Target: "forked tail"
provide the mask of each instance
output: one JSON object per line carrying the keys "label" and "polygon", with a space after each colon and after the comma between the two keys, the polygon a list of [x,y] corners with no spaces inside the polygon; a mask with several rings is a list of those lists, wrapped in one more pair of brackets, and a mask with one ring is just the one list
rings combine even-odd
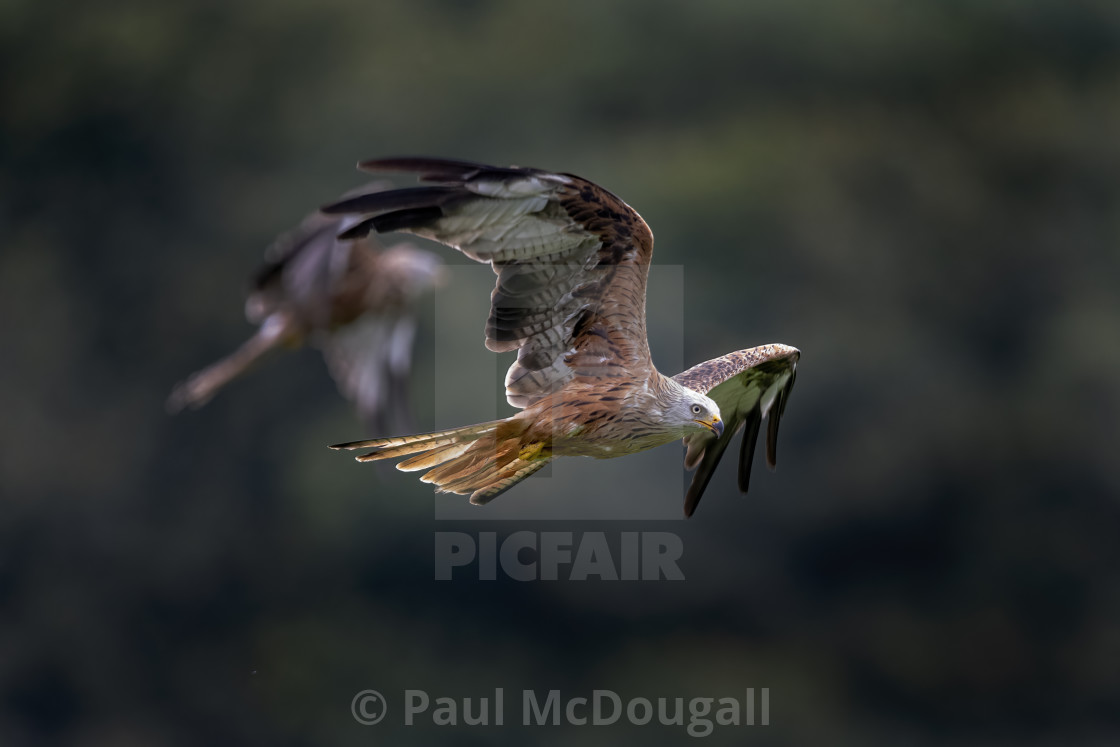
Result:
{"label": "forked tail", "polygon": [[485,504],[540,469],[552,459],[551,448],[544,443],[528,441],[525,424],[513,418],[442,431],[406,436],[365,440],[333,445],[329,448],[339,450],[372,449],[356,458],[360,462],[410,456],[396,466],[403,471],[429,470],[420,478],[424,482],[435,484],[438,492],[469,494],[471,503]]}

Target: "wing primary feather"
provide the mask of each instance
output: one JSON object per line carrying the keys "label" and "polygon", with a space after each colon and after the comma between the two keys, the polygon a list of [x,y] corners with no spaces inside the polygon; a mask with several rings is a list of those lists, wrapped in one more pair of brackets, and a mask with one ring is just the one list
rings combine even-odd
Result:
{"label": "wing primary feather", "polygon": [[738,469],[738,486],[740,491],[745,494],[748,490],[753,459],[762,419],[760,409],[757,405],[748,413],[740,450]]}
{"label": "wing primary feather", "polygon": [[797,373],[796,368],[794,368],[791,373],[788,381],[785,386],[780,406],[779,415],[784,414],[784,411],[790,397],[796,379]]}
{"label": "wing primary feather", "polygon": [[401,210],[373,217],[371,220],[375,229],[380,233],[403,230],[409,230],[422,226],[443,216],[443,210],[438,206],[426,206]]}
{"label": "wing primary feather", "polygon": [[796,378],[796,368],[790,376],[788,381],[779,395],[778,401],[772,406],[768,424],[767,439],[768,446],[767,451],[768,466],[772,469],[776,467],[776,447],[778,430],[781,418],[784,413],[787,404]]}
{"label": "wing primary feather", "polygon": [[369,172],[392,172],[419,173],[424,181],[446,182],[472,179],[481,174],[522,174],[533,170],[513,167],[497,167],[464,160],[421,157],[393,157],[395,158],[372,159],[359,162],[358,169]]}
{"label": "wing primary feather", "polygon": [[319,211],[328,215],[362,213],[380,213],[439,204],[441,200],[459,192],[458,188],[445,186],[421,186],[373,192],[351,196],[321,207]]}
{"label": "wing primary feather", "polygon": [[786,390],[783,390],[777,394],[777,400],[771,407],[768,416],[766,447],[767,454],[766,455],[768,467],[773,470],[776,466],[776,446],[780,420],[784,402]]}
{"label": "wing primary feather", "polygon": [[686,495],[684,507],[685,518],[691,517],[694,512],[724,453],[738,429],[739,423],[729,422],[722,436],[706,448],[701,462],[691,482]]}

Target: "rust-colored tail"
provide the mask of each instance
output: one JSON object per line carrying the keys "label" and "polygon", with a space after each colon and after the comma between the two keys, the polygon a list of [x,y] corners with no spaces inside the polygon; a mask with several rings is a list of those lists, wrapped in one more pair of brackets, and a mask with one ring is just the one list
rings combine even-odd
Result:
{"label": "rust-colored tail", "polygon": [[404,471],[428,470],[420,480],[436,485],[437,491],[471,496],[470,502],[478,505],[485,504],[540,469],[552,459],[551,449],[542,443],[525,442],[526,426],[515,417],[444,431],[406,436],[365,440],[333,445],[329,448],[350,450],[368,448],[373,450],[355,458],[359,461],[371,461],[407,456],[411,457],[397,464],[397,469]]}

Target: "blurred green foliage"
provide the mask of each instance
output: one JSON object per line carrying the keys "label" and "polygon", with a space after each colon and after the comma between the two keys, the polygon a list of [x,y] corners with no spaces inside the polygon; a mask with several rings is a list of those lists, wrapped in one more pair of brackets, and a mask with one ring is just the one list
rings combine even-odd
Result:
{"label": "blurred green foliage", "polygon": [[[661,729],[451,733],[364,730],[349,717],[350,697],[363,687],[480,696],[495,686],[696,696],[751,686],[772,688],[774,726],[746,734],[758,744],[1109,743],[1120,737],[1117,421],[1120,410],[1120,4],[1073,1],[593,2],[279,0],[69,3],[9,0],[0,5],[0,316],[4,321],[0,392],[0,744],[368,744],[372,741],[519,744],[531,739],[678,744],[681,733]],[[313,354],[298,354],[242,380],[200,413],[168,419],[161,403],[175,380],[236,344],[249,330],[240,313],[243,284],[272,236],[361,180],[351,167],[357,159],[414,152],[577,172],[619,194],[642,213],[657,235],[656,261],[685,266],[686,362],[776,340],[802,348],[802,371],[783,426],[781,471],[756,477],[749,500],[740,500],[725,466],[694,521],[655,525],[683,536],[687,582],[646,585],[432,582],[432,531],[484,529],[480,522],[434,522],[430,494],[410,476],[358,467],[322,447],[352,435],[357,425]],[[422,342],[415,398],[422,422],[432,417],[432,348]]]}

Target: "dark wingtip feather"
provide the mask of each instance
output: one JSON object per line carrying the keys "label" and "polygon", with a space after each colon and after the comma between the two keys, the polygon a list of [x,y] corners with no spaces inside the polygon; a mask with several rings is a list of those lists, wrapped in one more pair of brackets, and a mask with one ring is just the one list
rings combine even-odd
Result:
{"label": "dark wingtip feather", "polygon": [[324,206],[319,210],[328,215],[370,213],[374,214],[339,234],[338,238],[346,240],[363,237],[374,231],[381,233],[415,228],[443,216],[442,204],[450,197],[460,192],[455,187],[435,187],[416,187],[354,196]]}
{"label": "dark wingtip feather", "polygon": [[684,505],[684,514],[686,518],[691,517],[699,503],[706,488],[715,472],[724,452],[738,431],[740,424],[736,422],[728,422],[723,434],[705,449],[704,455],[690,484],[686,494]]}
{"label": "dark wingtip feather", "polygon": [[766,455],[768,467],[773,470],[776,466],[776,445],[785,391],[777,394],[777,399],[771,406],[768,416],[767,438],[766,445]]}
{"label": "dark wingtip feather", "polygon": [[774,469],[776,465],[776,446],[780,420],[783,415],[796,379],[796,369],[794,369],[788,381],[778,396],[777,400],[772,404],[769,414],[769,419],[767,433],[767,461],[770,469]]}
{"label": "dark wingtip feather", "polygon": [[738,469],[738,488],[744,494],[748,492],[753,459],[761,423],[761,413],[757,405],[747,416],[746,424],[740,450]]}
{"label": "dark wingtip feather", "polygon": [[358,162],[358,168],[362,170],[384,172],[388,171],[407,172],[419,172],[437,170],[451,171],[456,170],[463,172],[492,168],[488,165],[463,159],[457,159],[423,156],[395,156],[389,157],[368,159]]}
{"label": "dark wingtip feather", "polygon": [[426,206],[399,210],[381,215],[368,219],[379,233],[412,229],[420,227],[443,216],[443,210],[438,206]]}
{"label": "dark wingtip feather", "polygon": [[351,450],[368,446],[371,443],[369,439],[356,441],[347,442],[329,445],[328,448],[335,450]]}
{"label": "dark wingtip feather", "polygon": [[373,212],[378,209],[381,201],[379,197],[384,193],[379,192],[357,195],[336,201],[320,207],[320,212],[327,215],[341,215]]}
{"label": "dark wingtip feather", "polygon": [[[714,465],[706,464],[706,458],[691,482],[687,491],[684,503],[684,518],[691,518],[694,513],[711,478],[714,473]],[[712,444],[708,449],[714,449],[718,445]]]}
{"label": "dark wingtip feather", "polygon": [[703,487],[697,491],[693,491],[690,485],[684,505],[684,516],[686,519],[692,517],[703,493]]}
{"label": "dark wingtip feather", "polygon": [[422,181],[445,182],[464,181],[469,180],[481,173],[502,170],[488,165],[464,160],[423,157],[391,157],[363,161],[358,164],[358,169],[369,172],[396,172],[419,173]]}
{"label": "dark wingtip feather", "polygon": [[426,157],[391,157],[362,161],[357,165],[360,170],[371,172],[395,172],[418,173],[421,181],[453,183],[469,181],[483,175],[489,176],[516,175],[536,172],[537,170],[513,166],[507,167],[496,166],[463,160]]}
{"label": "dark wingtip feather", "polygon": [[406,209],[437,206],[449,196],[461,193],[459,188],[448,186],[420,186],[360,194],[338,200],[320,208],[320,212],[329,215],[365,213],[384,213]]}

